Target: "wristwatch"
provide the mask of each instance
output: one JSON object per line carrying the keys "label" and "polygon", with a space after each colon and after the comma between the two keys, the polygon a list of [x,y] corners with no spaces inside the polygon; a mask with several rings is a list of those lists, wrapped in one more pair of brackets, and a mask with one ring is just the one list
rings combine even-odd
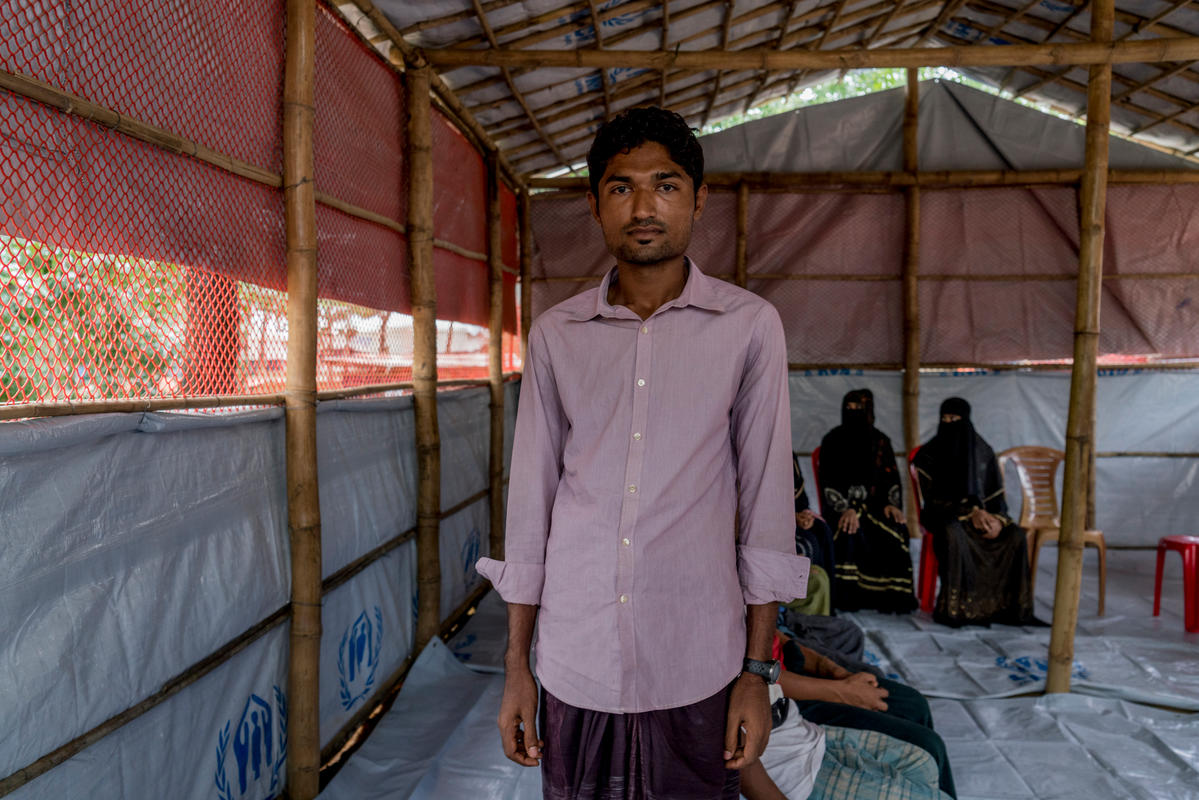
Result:
{"label": "wristwatch", "polygon": [[781,663],[777,660],[762,661],[749,658],[746,658],[743,663],[743,673],[748,673],[762,677],[768,685],[776,683],[781,673]]}

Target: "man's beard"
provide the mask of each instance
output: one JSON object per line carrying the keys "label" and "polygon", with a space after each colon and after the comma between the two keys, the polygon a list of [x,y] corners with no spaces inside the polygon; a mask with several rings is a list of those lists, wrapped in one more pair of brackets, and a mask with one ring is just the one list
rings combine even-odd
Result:
{"label": "man's beard", "polygon": [[615,254],[618,259],[626,263],[648,266],[664,262],[682,255],[685,251],[685,247],[679,247],[673,242],[664,239],[656,243],[647,245],[623,244],[618,247]]}

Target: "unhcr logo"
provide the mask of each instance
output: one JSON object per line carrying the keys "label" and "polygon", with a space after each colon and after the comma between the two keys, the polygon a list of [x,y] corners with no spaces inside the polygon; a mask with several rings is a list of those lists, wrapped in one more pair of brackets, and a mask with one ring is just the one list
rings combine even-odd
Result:
{"label": "unhcr logo", "polygon": [[228,720],[218,735],[216,751],[216,769],[214,779],[219,800],[238,800],[253,796],[272,800],[277,797],[281,786],[280,773],[285,760],[287,739],[287,705],[284,693],[277,684],[273,689],[273,704],[254,693],[249,696],[235,725]]}
{"label": "unhcr logo", "polygon": [[465,585],[469,587],[479,580],[475,565],[480,556],[481,546],[481,533],[478,527],[473,527],[463,543],[461,549],[462,565]]}
{"label": "unhcr logo", "polygon": [[373,687],[380,653],[383,628],[381,609],[375,605],[373,619],[364,609],[345,630],[340,642],[337,662],[340,686],[339,695],[343,708],[347,710],[369,695]]}

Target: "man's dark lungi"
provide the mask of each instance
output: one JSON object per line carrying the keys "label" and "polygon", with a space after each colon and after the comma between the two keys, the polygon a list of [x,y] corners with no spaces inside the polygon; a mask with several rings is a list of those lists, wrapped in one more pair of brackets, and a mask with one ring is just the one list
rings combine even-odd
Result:
{"label": "man's dark lungi", "polygon": [[544,799],[549,800],[737,800],[739,796],[739,771],[725,769],[723,755],[729,691],[727,687],[711,697],[684,707],[629,714],[609,713],[576,708],[566,704],[542,689],[539,716],[539,736],[547,743],[541,765]]}

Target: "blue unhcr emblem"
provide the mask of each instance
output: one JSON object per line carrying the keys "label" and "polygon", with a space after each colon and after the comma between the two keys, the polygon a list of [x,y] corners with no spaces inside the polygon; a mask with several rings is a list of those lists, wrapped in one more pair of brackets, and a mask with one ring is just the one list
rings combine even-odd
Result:
{"label": "blue unhcr emblem", "polygon": [[[1008,676],[1009,680],[1018,686],[1022,686],[1046,680],[1048,668],[1048,660],[1039,658],[1035,659],[1025,656],[1012,659],[1000,655],[995,662],[997,667],[1011,670]],[[1089,673],[1079,662],[1074,661],[1072,665],[1072,679],[1085,680],[1089,678]]]}
{"label": "blue unhcr emblem", "polygon": [[347,628],[340,642],[337,662],[340,686],[339,696],[344,709],[349,711],[358,701],[367,697],[374,685],[376,669],[379,659],[383,629],[381,609],[375,605],[373,622],[364,609]]}
{"label": "blue unhcr emblem", "polygon": [[481,545],[481,531],[475,526],[464,541],[461,550],[464,578],[464,582],[468,588],[478,581],[478,575],[475,565],[480,555]]}
{"label": "blue unhcr emblem", "polygon": [[[218,735],[214,781],[219,800],[237,800],[253,796],[261,796],[268,800],[278,797],[281,786],[280,773],[286,757],[287,733],[287,703],[283,692],[277,684],[273,689],[273,704],[254,694],[249,697],[231,734],[231,722],[227,721]],[[234,757],[233,764],[227,764],[230,749]],[[265,784],[265,795],[261,787]]]}

